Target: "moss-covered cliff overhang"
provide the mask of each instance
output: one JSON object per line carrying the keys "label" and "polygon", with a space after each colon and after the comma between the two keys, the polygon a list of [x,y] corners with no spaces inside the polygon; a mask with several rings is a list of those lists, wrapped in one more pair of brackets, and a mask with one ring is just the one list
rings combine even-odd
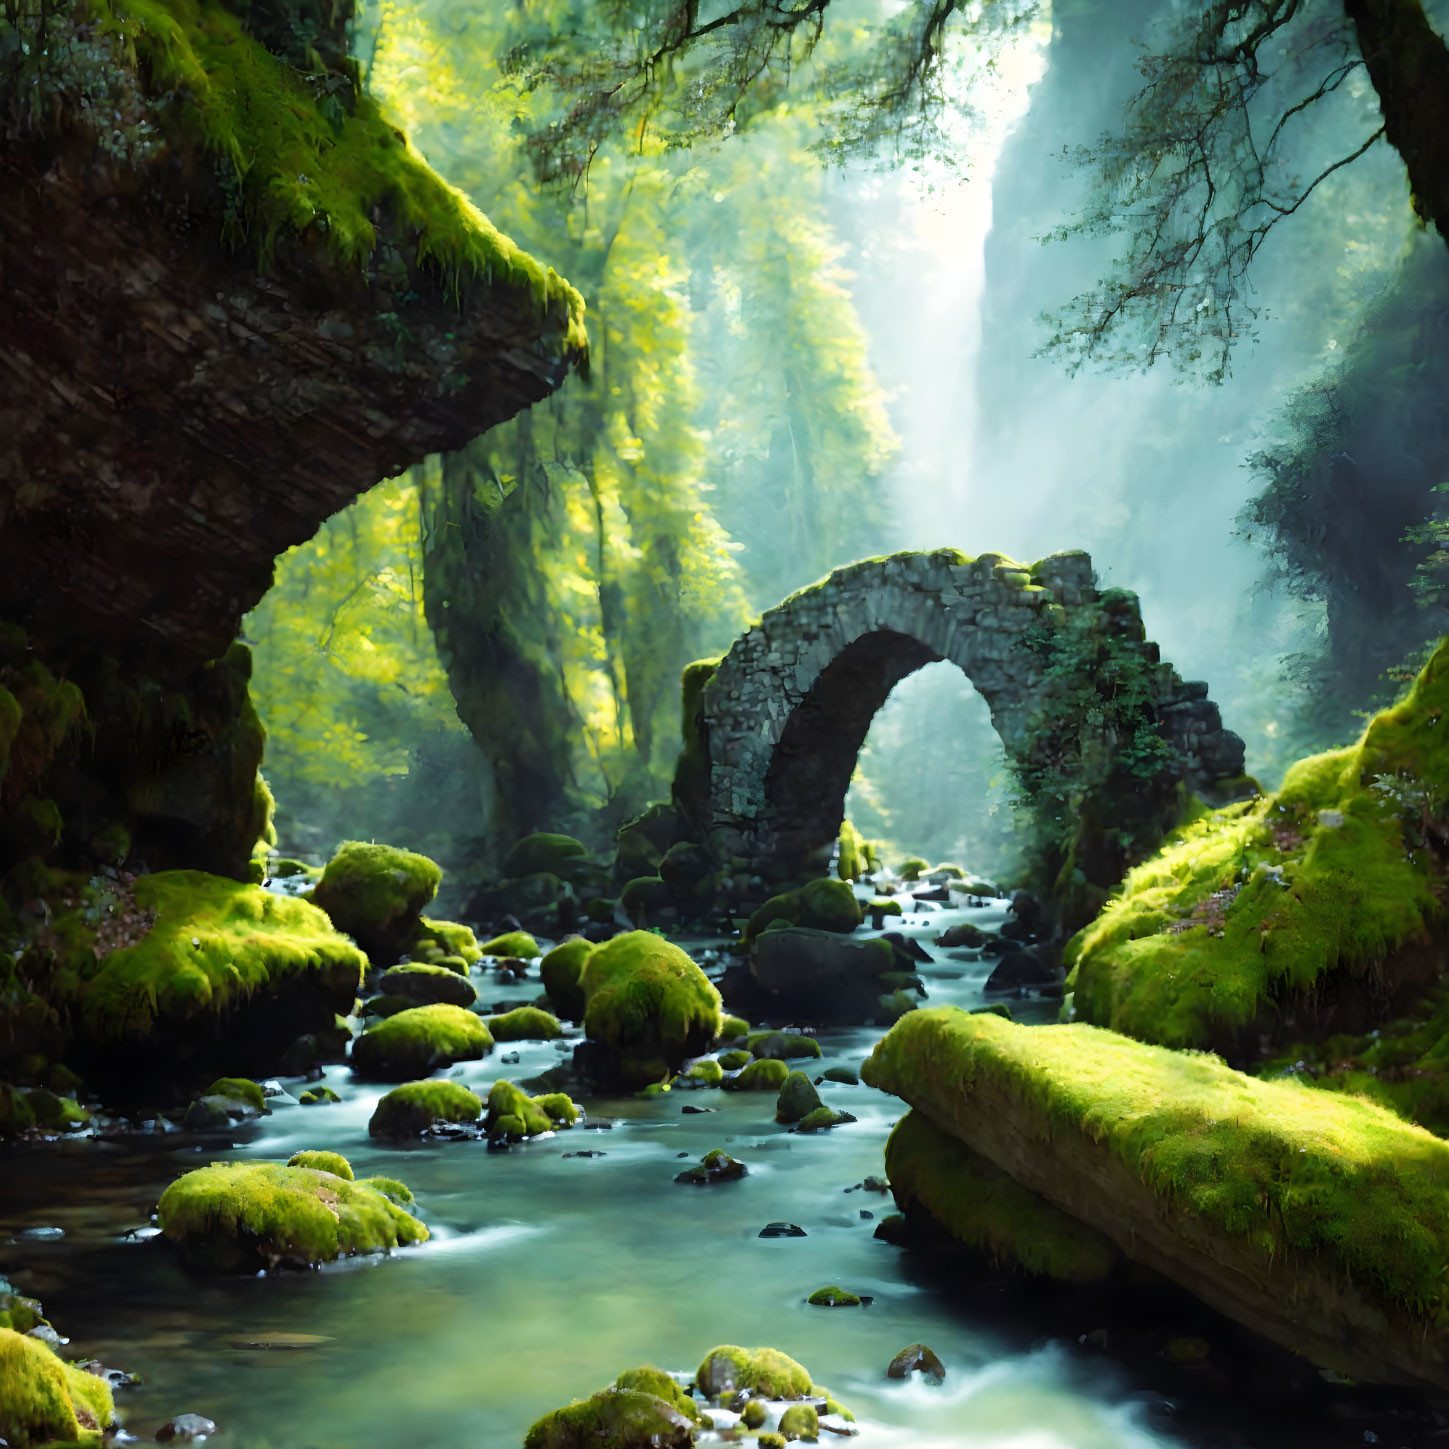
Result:
{"label": "moss-covered cliff overhang", "polygon": [[229,9],[192,0],[97,0],[70,7],[38,6],[0,49],[0,371],[0,532],[7,566],[0,573],[0,615],[18,622],[52,661],[159,643],[188,665],[221,654],[271,579],[273,560],[366,488],[431,452],[452,449],[554,390],[584,354],[581,298],[568,285],[521,253],[425,164],[343,69],[297,70],[264,48]]}

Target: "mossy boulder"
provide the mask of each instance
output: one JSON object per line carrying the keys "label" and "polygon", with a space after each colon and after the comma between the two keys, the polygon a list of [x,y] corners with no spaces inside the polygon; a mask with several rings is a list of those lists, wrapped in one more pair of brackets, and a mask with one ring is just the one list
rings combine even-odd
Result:
{"label": "mossy boulder", "polygon": [[[129,883],[81,883],[63,892],[52,930],[65,939],[63,967],[53,976],[52,998],[64,1006],[75,1037],[74,1060],[97,1080],[122,1075],[129,1086],[165,1067],[168,1076],[218,1056],[269,1071],[298,1035],[330,1031],[337,1013],[350,1011],[367,961],[360,950],[337,931],[322,912],[307,902],[233,880],[192,871],[168,871],[142,876]],[[132,924],[118,929],[101,923],[118,916]]]}
{"label": "mossy boulder", "polygon": [[782,1060],[819,1058],[821,1054],[819,1043],[815,1038],[797,1032],[767,1031],[749,1035],[746,1048],[758,1059],[775,1059]]}
{"label": "mossy boulder", "polygon": [[217,1096],[239,1100],[259,1114],[267,1112],[265,1093],[259,1083],[247,1078],[229,1077],[216,1079],[203,1095]]}
{"label": "mossy boulder", "polygon": [[409,962],[389,968],[381,977],[380,990],[386,996],[400,996],[408,998],[415,1004],[448,1004],[460,1007],[472,1007],[478,995],[472,983],[446,966]]}
{"label": "mossy boulder", "polygon": [[657,873],[675,900],[685,903],[706,901],[714,895],[714,865],[708,853],[699,845],[686,841],[680,841],[671,845],[660,860]]}
{"label": "mossy boulder", "polygon": [[582,842],[566,834],[538,832],[524,837],[513,845],[504,858],[502,869],[505,878],[513,879],[545,872],[567,879],[590,859],[588,849]]}
{"label": "mossy boulder", "polygon": [[724,1070],[720,1062],[713,1058],[704,1058],[688,1067],[678,1080],[684,1084],[699,1087],[718,1087],[724,1079]]}
{"label": "mossy boulder", "polygon": [[59,1443],[67,1445],[100,1445],[102,1431],[115,1421],[112,1391],[106,1380],[62,1360],[40,1339],[0,1326],[0,1439],[17,1449],[23,1449]]}
{"label": "mossy boulder", "polygon": [[424,916],[419,919],[418,929],[413,944],[413,952],[430,947],[434,948],[440,957],[457,957],[466,965],[474,964],[480,959],[481,951],[473,930],[468,926],[458,923],[436,920]]}
{"label": "mossy boulder", "polygon": [[490,1138],[517,1140],[573,1126],[581,1114],[576,1105],[564,1093],[551,1093],[532,1098],[511,1081],[501,1080],[494,1083],[487,1100],[485,1126]]}
{"label": "mossy boulder", "polygon": [[776,1121],[785,1125],[799,1122],[823,1104],[816,1088],[805,1073],[797,1070],[789,1073],[781,1088],[777,1102]]}
{"label": "mossy boulder", "polygon": [[511,931],[490,939],[479,946],[481,955],[490,958],[532,960],[540,955],[540,949],[533,935],[524,931]]}
{"label": "mossy boulder", "polygon": [[287,1167],[305,1167],[332,1174],[347,1181],[353,1181],[355,1177],[354,1171],[346,1158],[339,1153],[323,1150],[303,1150],[294,1154],[287,1162]]}
{"label": "mossy boulder", "polygon": [[1018,1183],[999,1167],[932,1123],[920,1111],[912,1110],[894,1127],[886,1147],[886,1170],[896,1202],[909,1219],[922,1212],[957,1242],[995,1264],[1019,1269],[1031,1275],[1074,1283],[1095,1283],[1107,1279],[1123,1260],[1114,1243],[1090,1226],[1064,1213]]}
{"label": "mossy boulder", "polygon": [[674,912],[677,906],[676,897],[662,878],[656,875],[645,877],[636,877],[626,882],[619,894],[619,904],[634,925],[642,926],[659,917],[661,912]]}
{"label": "mossy boulder", "polygon": [[420,1078],[457,1061],[481,1059],[493,1047],[493,1039],[482,1019],[461,1007],[441,1004],[413,1008],[398,1013],[370,1028],[353,1042],[351,1061],[354,1069],[365,1077],[387,1081],[403,1081]]}
{"label": "mossy boulder", "polygon": [[157,1208],[163,1237],[177,1245],[188,1268],[210,1271],[245,1272],[281,1266],[307,1267],[348,1255],[383,1251],[427,1240],[427,1228],[376,1186],[308,1167],[261,1162],[219,1163],[185,1174],[166,1189]]}
{"label": "mossy boulder", "polygon": [[925,872],[929,870],[929,862],[919,857],[910,857],[905,860],[900,867],[898,872],[902,879],[910,883],[917,882]]}
{"label": "mossy boulder", "polygon": [[831,1285],[814,1290],[806,1301],[813,1306],[836,1307],[852,1307],[861,1306],[862,1302],[860,1296],[843,1289],[836,1285]]}
{"label": "mossy boulder", "polygon": [[1262,1081],[1234,1071],[1212,1055],[1168,1051],[1086,1025],[1023,1027],[990,1015],[938,1007],[908,1014],[877,1045],[862,1073],[869,1084],[902,1096],[937,1125],[1026,1188],[1111,1239],[1122,1253],[1181,1283],[1215,1308],[1319,1364],[1367,1381],[1424,1382],[1449,1388],[1449,1333],[1443,1263],[1449,1259],[1449,1144],[1362,1099],[1320,1091],[1292,1081]]}
{"label": "mossy boulder", "polygon": [[636,1089],[669,1079],[686,1058],[702,1054],[718,1034],[721,1018],[720,994],[685,951],[652,932],[636,931],[621,935],[591,951],[579,982],[585,996],[584,1029],[590,1045],[590,1070],[610,1085]]}
{"label": "mossy boulder", "polygon": [[46,1087],[31,1089],[26,1095],[26,1100],[34,1116],[36,1126],[44,1133],[66,1133],[84,1130],[92,1121],[92,1114],[72,1097],[53,1092]]}
{"label": "mossy boulder", "polygon": [[803,1404],[789,1406],[782,1414],[778,1426],[779,1435],[787,1442],[797,1441],[816,1442],[819,1437],[819,1426],[817,1413],[813,1405]]}
{"label": "mossy boulder", "polygon": [[[1449,738],[1440,723],[1449,707],[1449,646],[1441,644],[1402,702],[1374,716],[1356,745],[1299,761],[1288,770],[1278,791],[1211,812],[1203,811],[1169,838],[1158,853],[1129,873],[1118,895],[1067,947],[1069,1000],[1077,1018],[1162,1045],[1216,1049],[1238,1061],[1252,1058],[1265,1038],[1282,1042],[1311,1038],[1326,1024],[1363,1032],[1401,1013],[1441,975],[1446,916],[1441,862],[1449,839]],[[1324,999],[1334,1002],[1332,1012],[1316,1010]]]}
{"label": "mossy boulder", "polygon": [[728,1181],[740,1180],[749,1174],[745,1164],[720,1149],[714,1149],[704,1154],[699,1164],[677,1174],[673,1180],[677,1183],[696,1185],[712,1185]]}
{"label": "mossy boulder", "polygon": [[736,1076],[729,1078],[722,1084],[726,1090],[739,1091],[762,1091],[779,1092],[789,1075],[789,1069],[783,1060],[771,1058],[750,1061]]}
{"label": "mossy boulder", "polygon": [[741,1070],[753,1059],[752,1054],[746,1049],[735,1049],[723,1053],[716,1059],[722,1070],[726,1072],[733,1072]]}
{"label": "mossy boulder", "polygon": [[299,1104],[303,1106],[310,1106],[336,1104],[341,1101],[339,1094],[333,1089],[324,1085],[303,1091],[298,1098]]}
{"label": "mossy boulder", "polygon": [[425,856],[390,846],[352,841],[342,843],[325,868],[311,894],[312,903],[323,910],[339,930],[353,937],[375,965],[387,965],[398,961],[418,935],[422,910],[434,898],[441,880],[441,868]]}
{"label": "mossy boulder", "polygon": [[524,1449],[687,1449],[693,1442],[698,1420],[672,1400],[643,1389],[612,1386],[584,1400],[549,1413],[530,1427],[524,1439]]}
{"label": "mossy boulder", "polygon": [[582,937],[575,937],[561,943],[546,953],[540,964],[540,974],[550,1002],[559,1016],[575,1022],[582,1020],[585,1006],[584,993],[580,983],[584,964],[595,945]]}
{"label": "mossy boulder", "polygon": [[750,1029],[749,1023],[741,1017],[727,1014],[721,1018],[720,1029],[714,1045],[726,1044],[735,1045],[742,1044]]}
{"label": "mossy boulder", "polygon": [[388,1018],[414,1008],[419,1004],[415,997],[400,995],[378,995],[370,998],[364,1003],[361,1014],[366,1017]]}
{"label": "mossy boulder", "polygon": [[464,1124],[477,1122],[483,1116],[483,1102],[476,1094],[456,1081],[435,1079],[409,1082],[392,1089],[380,1099],[368,1124],[369,1136],[387,1138],[414,1137],[440,1124]]}
{"label": "mossy boulder", "polygon": [[796,890],[783,893],[769,899],[753,913],[748,922],[742,938],[746,944],[752,943],[775,922],[846,934],[862,924],[863,916],[852,885],[844,880],[823,878],[809,882]]}
{"label": "mossy boulder", "polygon": [[535,1007],[520,1007],[487,1019],[488,1029],[496,1042],[531,1040],[545,1041],[559,1038],[562,1034],[562,1027],[557,1018],[548,1012]]}
{"label": "mossy boulder", "polygon": [[733,1345],[721,1345],[709,1351],[704,1357],[696,1374],[696,1382],[701,1392],[715,1401],[728,1400],[738,1393],[745,1392],[771,1400],[801,1399],[812,1393],[812,1382],[808,1371],[800,1364],[780,1351],[770,1348],[748,1349]]}
{"label": "mossy boulder", "polygon": [[858,830],[849,820],[844,820],[839,833],[836,873],[840,881],[855,882],[866,874],[868,869],[864,841]]}

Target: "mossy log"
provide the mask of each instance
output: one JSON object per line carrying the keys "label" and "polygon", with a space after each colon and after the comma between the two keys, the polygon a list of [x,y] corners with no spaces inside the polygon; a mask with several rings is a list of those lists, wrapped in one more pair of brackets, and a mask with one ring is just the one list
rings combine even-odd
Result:
{"label": "mossy log", "polygon": [[1449,1260],[1449,1145],[1372,1103],[1288,1082],[1264,1082],[1233,1071],[1214,1056],[1156,1048],[1083,1024],[1030,1027],[949,1007],[911,1012],[879,1043],[863,1070],[868,1083],[903,1097],[924,1116],[1051,1204],[1101,1232],[1129,1258],[1144,1263],[1235,1320],[1323,1366],[1365,1381],[1449,1386],[1449,1298],[1442,1265]]}

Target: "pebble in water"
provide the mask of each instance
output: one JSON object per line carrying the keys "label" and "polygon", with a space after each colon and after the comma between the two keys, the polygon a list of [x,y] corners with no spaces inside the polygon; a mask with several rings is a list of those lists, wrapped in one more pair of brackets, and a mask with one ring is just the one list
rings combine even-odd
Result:
{"label": "pebble in water", "polygon": [[191,1443],[200,1441],[218,1432],[215,1422],[201,1415],[192,1413],[185,1413],[176,1416],[157,1431],[155,1438],[157,1442],[170,1442]]}

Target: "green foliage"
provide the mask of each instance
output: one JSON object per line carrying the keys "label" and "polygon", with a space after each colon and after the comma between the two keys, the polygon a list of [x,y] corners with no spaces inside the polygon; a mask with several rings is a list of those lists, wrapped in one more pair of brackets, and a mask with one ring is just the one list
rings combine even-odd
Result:
{"label": "green foliage", "polygon": [[5,1388],[0,1397],[0,1437],[17,1449],[28,1449],[54,1443],[100,1445],[101,1430],[111,1425],[115,1418],[111,1387],[106,1380],[63,1361],[42,1341],[8,1328],[0,1328],[0,1382]]}
{"label": "green foliage", "polygon": [[1115,1245],[1095,1231],[1063,1213],[1015,1182],[1008,1174],[937,1127],[921,1112],[912,1110],[896,1124],[886,1146],[886,1173],[898,1204],[905,1210],[917,1204],[957,1241],[988,1256],[993,1262],[1017,1265],[1027,1273],[1070,1282],[1087,1283],[1103,1280],[1120,1260]]}
{"label": "green foliage", "polygon": [[258,1266],[310,1266],[351,1254],[383,1251],[428,1240],[428,1229],[367,1181],[355,1182],[312,1167],[252,1162],[215,1164],[187,1173],[167,1187],[158,1204],[158,1221],[164,1236],[179,1246],[188,1264],[217,1271],[249,1271]]}
{"label": "green foliage", "polygon": [[1033,1117],[1040,1137],[1081,1138],[1105,1152],[1167,1204],[1187,1234],[1221,1235],[1266,1266],[1289,1253],[1313,1254],[1328,1270],[1344,1272],[1367,1300],[1436,1321],[1447,1305],[1443,1264],[1449,1249],[1449,1145],[1368,1101],[1287,1081],[1264,1082],[1235,1072],[1211,1055],[1168,1050],[1085,1025],[1024,1027],[993,1016],[946,1007],[911,1011],[876,1047],[862,1072],[867,1083],[905,1098],[943,1124],[969,1111],[974,1090],[985,1087],[1009,1097]]}
{"label": "green foliage", "polygon": [[493,1048],[492,1036],[480,1018],[463,1008],[442,1003],[403,1010],[365,1031],[352,1045],[352,1065],[359,1074],[377,1080],[403,1081],[423,1077],[437,1068],[462,1060],[478,1060]]}
{"label": "green foliage", "polygon": [[1402,702],[1376,716],[1354,747],[1308,758],[1290,768],[1278,793],[1201,815],[1171,837],[1160,852],[1130,873],[1116,898],[1067,948],[1076,1013],[1090,1021],[1170,1046],[1202,1046],[1229,1039],[1281,997],[1315,991],[1329,972],[1379,973],[1401,949],[1427,945],[1438,938],[1442,910],[1433,851],[1442,839],[1449,802],[1449,748],[1439,724],[1449,703],[1449,645],[1442,645]]}
{"label": "green foliage", "polygon": [[353,936],[378,966],[397,959],[416,935],[423,907],[435,896],[442,876],[439,867],[426,856],[384,845],[347,840],[340,845],[311,893],[312,902],[326,912],[338,929]]}
{"label": "green foliage", "polygon": [[746,945],[752,942],[774,922],[848,934],[863,922],[861,910],[849,880],[823,878],[809,882],[796,890],[776,895],[768,900],[752,914],[741,938]]}
{"label": "green foliage", "polygon": [[[335,931],[325,915],[313,905],[232,880],[190,871],[167,871],[140,877],[134,883],[134,903],[141,912],[154,912],[154,923],[139,943],[96,955],[77,952],[58,982],[63,997],[76,1003],[74,1010],[89,1034],[104,1041],[148,1035],[159,1020],[174,1026],[234,1010],[257,992],[274,992],[310,981],[336,999],[354,997],[366,962],[355,946]],[[94,934],[80,919],[76,924],[83,936]]]}
{"label": "green foliage", "polygon": [[426,1131],[436,1123],[473,1123],[483,1115],[483,1103],[479,1097],[461,1084],[450,1080],[422,1080],[403,1084],[387,1092],[379,1101],[369,1122],[369,1134],[374,1137],[399,1137],[414,1136]]}
{"label": "green foliage", "polygon": [[287,1167],[303,1167],[331,1174],[347,1181],[354,1181],[354,1172],[348,1160],[340,1154],[334,1152],[321,1150],[303,1150],[294,1154],[287,1162]]}

